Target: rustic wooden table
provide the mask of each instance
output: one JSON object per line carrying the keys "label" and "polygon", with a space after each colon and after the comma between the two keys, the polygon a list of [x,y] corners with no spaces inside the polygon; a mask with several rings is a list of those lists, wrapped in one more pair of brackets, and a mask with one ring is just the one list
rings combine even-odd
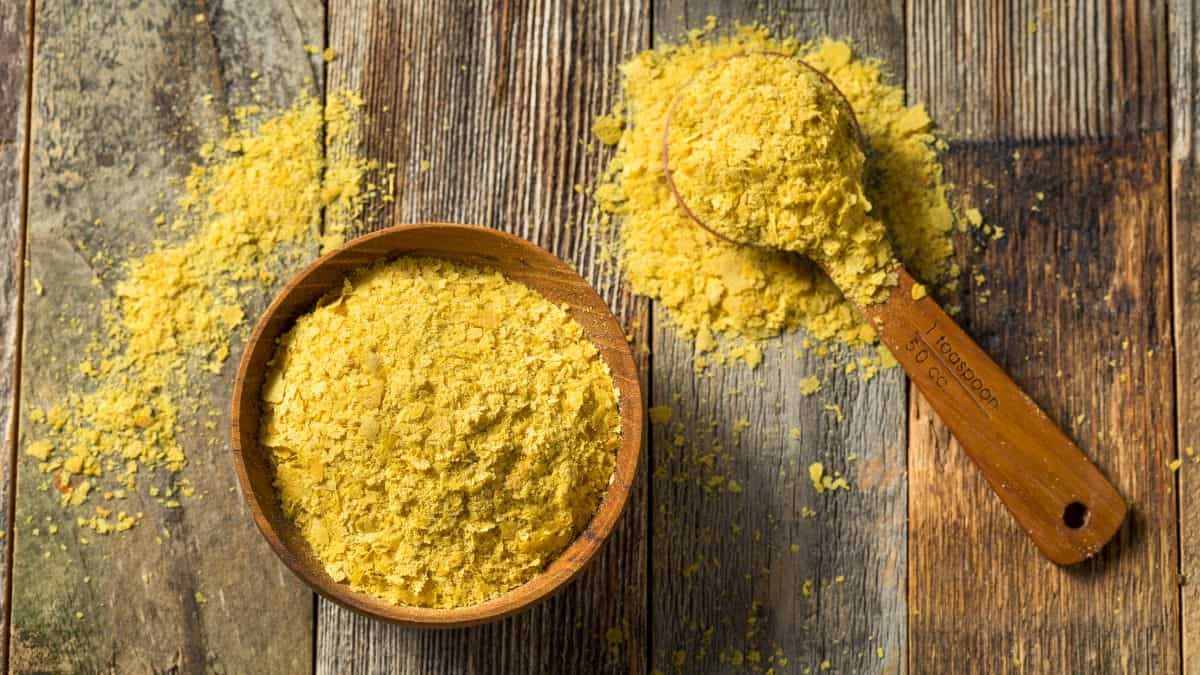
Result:
{"label": "rustic wooden table", "polygon": [[[0,421],[8,433],[0,493],[4,537],[3,657],[14,672],[56,672],[405,673],[778,672],[914,672],[1200,672],[1200,587],[1184,580],[1200,570],[1200,466],[1168,471],[1167,462],[1200,441],[1200,134],[1200,5],[1190,0],[1082,2],[595,0],[579,3],[331,0],[8,0],[0,4],[0,377]],[[36,470],[18,453],[30,400],[56,400],[63,385],[53,376],[81,345],[52,319],[64,310],[88,316],[107,289],[94,287],[80,246],[145,244],[151,234],[133,229],[169,176],[183,176],[195,155],[195,139],[215,129],[217,114],[194,103],[210,93],[219,111],[246,95],[253,70],[267,99],[286,103],[311,77],[318,87],[361,89],[373,117],[364,150],[399,167],[398,194],[383,223],[442,220],[489,224],[527,237],[577,265],[611,303],[643,351],[647,396],[692,425],[716,419],[715,437],[736,451],[732,471],[744,493],[710,493],[679,477],[689,461],[668,451],[670,430],[655,429],[633,503],[601,557],[567,591],[532,612],[483,628],[430,633],[375,623],[313,596],[274,560],[243,511],[224,441],[211,448],[200,431],[187,436],[190,480],[209,494],[201,504],[154,514],[132,532],[80,545],[65,521],[61,552],[48,558],[29,528],[57,511]],[[621,58],[703,22],[708,14],[845,37],[895,65],[895,77],[954,138],[946,172],[1009,236],[979,252],[962,246],[959,261],[986,273],[994,293],[985,305],[963,297],[962,323],[1103,468],[1133,505],[1129,525],[1099,559],[1069,570],[1048,565],[1010,519],[919,395],[893,370],[863,385],[853,376],[834,377],[819,400],[798,395],[797,382],[815,363],[693,373],[690,346],[671,332],[660,309],[630,294],[583,227],[591,204],[571,187],[595,178],[607,157],[582,146],[592,118],[611,104]],[[852,491],[825,502],[817,518],[800,516],[812,496],[793,474],[817,459],[857,454]],[[304,52],[307,44],[331,45],[340,56],[328,65]],[[230,367],[209,394],[224,409]],[[47,298],[35,303],[32,277],[47,280]],[[840,424],[820,406],[832,400],[847,413]],[[735,436],[738,417],[752,424]]]}

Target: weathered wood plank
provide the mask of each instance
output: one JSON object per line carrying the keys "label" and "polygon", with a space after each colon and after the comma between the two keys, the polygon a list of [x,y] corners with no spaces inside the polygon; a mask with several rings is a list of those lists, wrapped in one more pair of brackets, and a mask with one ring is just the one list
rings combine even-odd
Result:
{"label": "weathered wood plank", "polygon": [[[736,480],[743,491],[706,490],[692,451],[673,449],[674,426],[654,428],[651,605],[654,665],[665,672],[726,672],[728,665],[757,651],[762,670],[774,666],[778,672],[821,672],[822,662],[841,673],[901,672],[905,671],[906,574],[905,381],[900,371],[885,372],[866,383],[802,349],[803,335],[787,335],[770,346],[765,362],[754,371],[741,367],[717,368],[698,378],[692,364],[692,345],[676,336],[663,311],[653,311],[654,364],[651,403],[670,405],[686,436],[705,450],[718,444],[724,448],[714,472]],[[861,51],[887,60],[902,77],[904,70],[902,2],[661,2],[654,6],[655,41],[676,40],[686,27],[701,26],[710,14],[727,21],[764,19],[767,24],[808,38],[826,34],[852,38]],[[808,476],[809,464],[816,461],[848,475],[853,490],[824,496],[815,493]],[[816,373],[826,382],[817,396],[800,395],[799,380]],[[845,414],[844,422],[823,407],[837,404]],[[740,433],[734,428],[738,419],[750,422]],[[805,506],[818,512],[810,518],[802,514]],[[792,438],[790,428],[799,428],[799,439]]]}
{"label": "weathered wood plank", "polygon": [[1200,672],[1200,577],[1200,489],[1200,466],[1185,451],[1200,452],[1200,132],[1197,127],[1200,122],[1200,32],[1200,4],[1193,0],[1176,0],[1170,4],[1170,35],[1171,164],[1174,300],[1173,312],[1176,362],[1177,450],[1184,449],[1178,482],[1180,537],[1180,559],[1182,579],[1191,581],[1181,586],[1182,599],[1181,610],[1183,672]]}
{"label": "weathered wood plank", "polygon": [[[10,484],[10,470],[17,439],[15,410],[19,393],[16,389],[20,326],[19,302],[23,271],[25,172],[26,140],[28,136],[27,93],[31,80],[30,45],[32,38],[32,3],[27,1],[7,3],[0,7],[0,249],[4,256],[0,268],[0,429],[5,440],[5,449],[0,458],[0,531],[8,533],[10,500],[13,495]],[[0,655],[0,671],[7,671],[9,549],[13,538],[6,536],[4,542],[4,558],[0,565],[0,585],[6,590],[0,598],[0,637],[6,644]]]}
{"label": "weathered wood plank", "polygon": [[[388,3],[357,0],[330,7],[330,42],[340,55],[329,67],[329,87],[360,90],[373,120],[361,145],[369,156],[398,165],[396,204],[385,211],[379,225],[432,220],[485,224],[524,236],[569,261],[598,288],[640,344],[645,344],[646,305],[628,295],[612,265],[606,263],[584,226],[591,204],[572,187],[590,181],[602,169],[605,157],[585,150],[592,118],[612,105],[612,78],[621,56],[647,43],[647,9],[638,2],[603,1],[584,4],[534,2],[467,4],[452,2]],[[557,597],[529,612],[492,625],[472,629],[432,632],[383,625],[321,600],[318,611],[317,673],[585,673],[646,672],[646,493],[644,475],[614,536],[586,572]],[[609,644],[608,630],[619,629],[620,640]]]}
{"label": "weathered wood plank", "polygon": [[1095,561],[1062,570],[1041,559],[919,395],[910,410],[910,670],[918,672],[1179,672],[1175,483],[1166,463],[1174,454],[1173,358],[1171,333],[1166,122],[1165,15],[1153,3],[960,3],[947,1],[915,3],[908,10],[909,88],[960,140],[948,159],[948,175],[991,222],[1008,230],[1003,240],[959,252],[963,269],[984,274],[984,284],[973,281],[960,293],[961,322],[1102,468],[1134,506],[1123,533]]}
{"label": "weathered wood plank", "polygon": [[1018,138],[1023,141],[1055,139],[1104,138],[1138,130],[1162,130],[1166,114],[1165,10],[1154,2],[1115,2],[1045,3],[1032,0],[960,3],[947,0],[921,0],[907,5],[909,94],[931,106],[934,119],[963,139]]}
{"label": "weathered wood plank", "polygon": [[[319,2],[226,2],[218,5],[165,2],[66,2],[38,1],[28,227],[30,277],[41,280],[45,294],[27,288],[21,404],[23,443],[28,442],[29,411],[62,400],[65,390],[81,383],[70,371],[99,322],[96,310],[128,249],[144,251],[155,232],[147,209],[169,198],[168,178],[185,176],[199,144],[219,131],[219,118],[237,102],[252,102],[251,85],[266,104],[287,104],[319,71],[302,46],[322,41],[323,11]],[[163,510],[146,497],[145,518],[132,531],[104,537],[75,527],[76,511],[63,511],[31,458],[22,456],[18,473],[12,607],[11,666],[17,671],[94,672],[304,672],[312,669],[312,596],[273,557],[245,514],[228,457],[226,418],[211,432],[202,426],[210,407],[226,411],[232,368],[203,391],[209,405],[182,420],[180,439],[189,456],[185,474],[203,497],[177,509]],[[109,251],[118,262],[93,269],[92,252]],[[105,284],[91,284],[102,272]]]}

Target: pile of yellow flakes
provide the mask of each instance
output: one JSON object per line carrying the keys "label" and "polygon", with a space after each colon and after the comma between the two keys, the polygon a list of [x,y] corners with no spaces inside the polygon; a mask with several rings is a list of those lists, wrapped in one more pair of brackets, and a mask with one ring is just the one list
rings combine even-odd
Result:
{"label": "pile of yellow flakes", "polygon": [[[889,83],[885,63],[855,55],[849,44],[827,38],[809,46],[771,36],[764,28],[740,26],[731,37],[711,37],[704,31],[693,31],[686,41],[643,52],[622,65],[623,99],[612,113],[599,119],[592,129],[600,141],[618,146],[616,154],[594,191],[601,227],[615,218],[618,222],[620,263],[635,292],[659,300],[682,335],[694,341],[699,366],[706,354],[739,358],[755,366],[762,358],[756,343],[803,326],[816,340],[834,340],[855,346],[875,343],[875,332],[861,320],[830,279],[814,265],[791,253],[773,252],[727,243],[699,227],[677,206],[668,189],[662,170],[663,131],[669,108],[683,87],[714,64],[738,55],[766,51],[797,55],[829,77],[848,98],[870,147],[864,166],[864,190],[872,217],[885,224],[890,245],[912,273],[927,284],[950,283],[959,272],[951,262],[954,221],[937,153],[943,143],[932,134],[932,122],[922,105],[906,106],[902,87]],[[711,87],[736,86],[717,78]],[[882,364],[894,363],[883,354]]]}
{"label": "pile of yellow flakes", "polygon": [[407,257],[359,271],[299,320],[280,340],[263,392],[262,445],[270,451],[282,505],[333,579],[390,602],[428,607],[458,607],[484,602],[533,578],[574,539],[590,520],[612,478],[620,435],[617,392],[606,364],[580,326],[561,307],[497,272],[436,259]]}
{"label": "pile of yellow flakes", "polygon": [[[83,387],[72,387],[63,403],[29,413],[34,425],[26,451],[52,479],[64,505],[81,505],[99,491],[106,501],[122,500],[138,488],[138,474],[147,469],[183,470],[187,460],[176,436],[181,411],[195,409],[201,384],[223,370],[230,354],[231,338],[246,326],[245,306],[276,281],[272,270],[289,268],[312,255],[311,242],[321,238],[326,247],[339,244],[347,223],[359,217],[371,192],[363,187],[375,164],[353,155],[327,160],[322,136],[333,146],[346,144],[357,134],[360,100],[350,92],[329,94],[327,102],[302,94],[289,109],[271,115],[254,106],[239,109],[225,124],[224,138],[201,147],[201,162],[193,167],[173,216],[159,215],[154,223],[166,234],[149,253],[129,261],[112,299],[103,308],[104,331],[94,336],[77,368],[85,378]],[[106,532],[131,528],[138,515],[98,506],[94,517],[78,519],[80,525]],[[165,506],[179,506],[178,500],[161,498]],[[175,484],[161,492],[173,498]],[[151,486],[150,496],[160,496],[160,488]],[[179,493],[191,492],[183,479]]]}

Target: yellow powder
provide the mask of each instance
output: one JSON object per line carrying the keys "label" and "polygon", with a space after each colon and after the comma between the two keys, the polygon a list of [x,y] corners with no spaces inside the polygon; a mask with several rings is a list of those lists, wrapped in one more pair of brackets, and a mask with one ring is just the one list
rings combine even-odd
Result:
{"label": "yellow powder", "polygon": [[614,145],[619,142],[623,130],[624,122],[623,118],[617,114],[599,116],[594,122],[592,126],[592,133],[603,143],[609,145]]}
{"label": "yellow powder", "polygon": [[684,89],[674,106],[668,142],[671,169],[676,188],[701,222],[734,241],[799,252],[818,262],[858,301],[870,302],[888,281],[893,258],[882,223],[866,217],[871,207],[863,193],[862,178],[865,158],[850,114],[835,91],[821,77],[791,58],[754,52],[700,71]]}
{"label": "yellow powder", "polygon": [[263,393],[262,443],[270,450],[283,510],[293,519],[332,578],[393,603],[433,607],[467,606],[485,601],[532,579],[570,543],[592,517],[611,479],[620,438],[617,394],[607,367],[579,325],[563,309],[499,273],[426,258],[403,258],[356,273],[281,338]]}
{"label": "yellow powder", "polygon": [[671,407],[663,405],[665,406],[657,406],[649,408],[649,415],[653,424],[660,425],[669,423],[671,421],[673,414]]}
{"label": "yellow powder", "polygon": [[[311,256],[313,248],[300,246],[318,237],[325,213],[327,244],[340,239],[347,223],[359,217],[368,196],[361,186],[373,165],[355,156],[326,160],[321,135],[332,145],[344,143],[356,132],[359,101],[353,95],[334,93],[324,107],[319,99],[302,94],[288,110],[266,116],[256,107],[242,108],[226,123],[224,137],[200,148],[201,161],[185,180],[185,191],[169,221],[173,239],[156,241],[148,254],[129,261],[115,288],[115,298],[103,308],[103,331],[95,336],[77,369],[86,379],[69,393],[65,406],[30,414],[42,437],[29,443],[26,453],[40,460],[39,470],[53,474],[64,505],[82,503],[100,480],[135,490],[141,468],[181,471],[186,460],[176,434],[181,411],[198,407],[198,393],[224,367],[230,353],[232,335],[245,328],[245,305],[263,296],[263,289],[280,272]],[[104,531],[124,528],[132,519],[121,518],[115,527],[102,519],[79,520],[81,525]]]}
{"label": "yellow powder", "polygon": [[810,396],[820,390],[822,386],[819,377],[815,376],[811,376],[801,380],[799,384],[801,393],[805,396]]}
{"label": "yellow powder", "polygon": [[[619,220],[620,262],[635,292],[659,300],[680,332],[695,343],[697,354],[722,349],[722,341],[762,340],[802,326],[815,338],[861,345],[875,342],[875,332],[861,321],[829,278],[814,265],[792,255],[730,244],[701,229],[680,210],[669,193],[662,170],[662,138],[667,110],[687,82],[723,59],[753,51],[775,51],[798,55],[829,76],[847,97],[872,150],[865,160],[863,186],[873,217],[885,224],[895,254],[915,276],[930,284],[944,281],[949,273],[954,219],[948,201],[931,122],[922,105],[904,106],[904,88],[889,83],[886,64],[854,55],[848,44],[827,39],[803,49],[795,40],[774,38],[762,28],[740,27],[732,37],[710,38],[698,31],[686,44],[667,45],[637,55],[621,66],[623,99],[613,114],[625,120],[615,156],[594,191],[601,229],[613,216]],[[609,138],[614,125],[606,123],[604,140]]]}
{"label": "yellow powder", "polygon": [[[844,414],[839,405],[837,404],[823,404],[823,409],[834,413],[837,421],[840,423],[844,420]],[[849,364],[852,366],[855,364]]]}
{"label": "yellow powder", "polygon": [[824,464],[817,462],[813,462],[809,468],[809,474],[810,480],[815,490],[819,494],[835,491],[839,489],[845,490],[849,490],[849,485],[847,481],[844,477],[826,474]]}

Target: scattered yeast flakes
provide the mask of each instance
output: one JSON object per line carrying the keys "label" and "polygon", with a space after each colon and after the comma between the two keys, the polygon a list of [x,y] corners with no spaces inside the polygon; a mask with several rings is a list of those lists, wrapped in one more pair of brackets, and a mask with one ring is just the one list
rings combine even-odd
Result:
{"label": "scattered yeast flakes", "polygon": [[263,390],[262,445],[269,450],[281,503],[332,578],[389,602],[428,607],[456,607],[481,603],[533,578],[569,544],[591,518],[611,480],[620,439],[617,393],[607,366],[581,328],[562,308],[497,272],[428,258],[404,258],[358,271],[280,338]]}
{"label": "scattered yeast flakes", "polygon": [[801,380],[799,385],[801,393],[805,396],[810,396],[821,390],[822,386],[820,379],[816,376],[810,376]]}
{"label": "scattered yeast flakes", "polygon": [[614,145],[619,142],[624,128],[624,117],[619,111],[614,113],[600,116],[594,121],[591,130],[594,136],[602,143],[606,145]]}
{"label": "scattered yeast flakes", "polygon": [[616,648],[624,641],[625,637],[623,629],[619,626],[613,626],[606,630],[605,635],[605,640],[610,650]]}
{"label": "scattered yeast flakes", "polygon": [[[321,99],[302,93],[288,109],[270,115],[255,106],[238,109],[224,124],[222,138],[203,144],[170,220],[170,232],[179,236],[154,242],[151,252],[128,261],[114,289],[114,298],[102,308],[103,328],[93,339],[76,370],[84,380],[68,391],[64,403],[30,413],[35,430],[25,452],[39,461],[39,470],[52,475],[64,505],[80,505],[101,481],[133,491],[142,469],[181,472],[187,461],[177,437],[180,415],[199,406],[197,394],[223,368],[231,349],[231,335],[245,328],[245,304],[260,297],[279,271],[294,266],[314,253],[303,245],[318,239],[324,221],[326,246],[341,242],[347,225],[361,217],[370,192],[362,187],[375,165],[349,152],[326,159],[325,146],[338,147],[356,142],[361,100],[351,92],[331,93],[323,105]],[[129,528],[136,517],[80,519],[80,524],[105,533]],[[105,494],[126,494],[106,489]]]}
{"label": "scattered yeast flakes", "polygon": [[839,404],[823,404],[822,408],[827,411],[834,413],[837,421],[840,423],[844,420],[844,414]]}
{"label": "scattered yeast flakes", "polygon": [[876,343],[876,332],[861,321],[834,284],[814,265],[789,254],[730,244],[701,229],[680,210],[668,191],[661,167],[662,139],[667,111],[686,83],[713,64],[749,52],[774,51],[798,55],[829,76],[846,95],[872,148],[864,163],[863,190],[872,217],[885,224],[894,252],[913,274],[927,283],[943,283],[952,271],[954,217],[938,157],[939,139],[932,133],[932,123],[922,104],[905,107],[903,88],[890,83],[887,64],[856,55],[847,43],[828,39],[803,47],[795,40],[775,37],[763,28],[741,26],[729,37],[710,37],[711,26],[692,32],[687,41],[642,52],[621,66],[623,99],[609,115],[621,119],[619,139],[616,122],[605,122],[598,137],[606,143],[618,137],[615,155],[593,191],[597,229],[604,233],[615,219],[620,262],[635,292],[659,300],[679,332],[694,342],[698,368],[716,361],[703,355],[724,350],[725,341],[757,342],[803,326],[818,341],[834,340],[857,346]]}
{"label": "scattered yeast flakes", "polygon": [[849,490],[849,485],[845,478],[839,475],[830,475],[825,472],[825,468],[823,464],[819,462],[815,462],[809,465],[809,478],[814,488],[818,494],[822,494],[840,489],[845,490]]}

